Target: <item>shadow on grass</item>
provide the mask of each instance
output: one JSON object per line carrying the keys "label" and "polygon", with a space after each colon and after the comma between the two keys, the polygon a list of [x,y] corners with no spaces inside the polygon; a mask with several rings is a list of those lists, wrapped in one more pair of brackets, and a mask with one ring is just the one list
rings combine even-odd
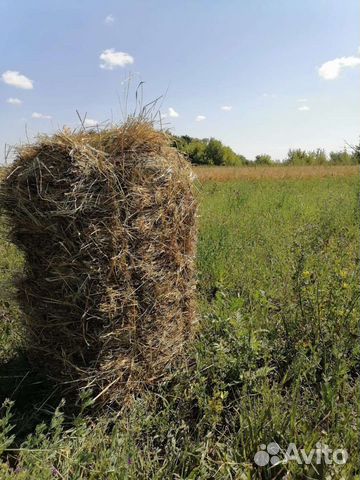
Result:
{"label": "shadow on grass", "polygon": [[12,409],[13,416],[11,422],[14,428],[11,433],[15,435],[15,447],[18,447],[28,434],[33,432],[37,424],[44,422],[49,423],[54,412],[61,400],[62,396],[62,391],[61,386],[55,384],[50,381],[45,372],[38,371],[32,368],[27,359],[26,352],[20,350],[15,357],[0,365],[0,407],[7,398],[15,403]]}

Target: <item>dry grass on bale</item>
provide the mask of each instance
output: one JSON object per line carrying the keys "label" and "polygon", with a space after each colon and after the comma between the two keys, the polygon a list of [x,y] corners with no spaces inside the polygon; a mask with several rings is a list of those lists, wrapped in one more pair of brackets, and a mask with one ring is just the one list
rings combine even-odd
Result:
{"label": "dry grass on bale", "polygon": [[170,147],[166,134],[155,130],[149,122],[133,119],[118,128],[99,131],[61,132],[51,137],[40,137],[37,143],[19,148],[16,159],[3,182],[1,205],[6,211],[11,229],[11,240],[24,252],[26,262],[24,277],[18,284],[18,293],[29,336],[30,356],[35,365],[44,366],[51,376],[74,388],[93,387],[99,402],[126,401],[146,387],[166,377],[182,354],[184,346],[191,336],[195,322],[194,301],[194,263],[196,236],[196,202],[193,195],[192,174],[189,163],[174,149]]}

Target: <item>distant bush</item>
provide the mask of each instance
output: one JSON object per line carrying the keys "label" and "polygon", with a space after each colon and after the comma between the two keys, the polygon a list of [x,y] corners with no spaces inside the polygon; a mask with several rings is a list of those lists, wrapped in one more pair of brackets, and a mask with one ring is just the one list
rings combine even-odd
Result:
{"label": "distant bush", "polygon": [[300,149],[290,149],[284,164],[291,165],[324,165],[328,164],[335,165],[351,165],[359,163],[359,156],[356,152],[360,147],[354,147],[352,154],[345,149],[338,151],[331,151],[328,158],[324,150],[319,148],[319,149],[311,151],[307,151]]}
{"label": "distant bush", "polygon": [[255,164],[258,165],[271,165],[275,162],[273,162],[270,155],[266,154],[259,154],[261,155],[257,155],[255,159]]}
{"label": "distant bush", "polygon": [[225,146],[220,140],[213,138],[207,139],[209,138],[201,139],[193,138],[187,135],[182,136],[173,136],[173,145],[177,147],[181,152],[187,155],[191,162],[191,163],[200,165],[202,164],[222,166],[220,165],[229,166],[237,166],[244,165],[248,163],[247,159],[242,155],[236,154],[229,146]]}
{"label": "distant bush", "polygon": [[324,150],[319,148],[319,149],[312,151],[307,151],[300,149],[291,149],[288,151],[288,155],[285,163],[289,165],[322,165],[327,163],[327,158]]}
{"label": "distant bush", "polygon": [[196,140],[195,140],[185,145],[187,146],[182,150],[184,151],[191,160],[192,163],[197,164],[206,164],[207,162],[206,151],[206,144],[204,141]]}
{"label": "distant bush", "polygon": [[356,164],[360,164],[360,142],[359,144],[353,147],[352,146],[353,152],[353,157]]}
{"label": "distant bush", "polygon": [[330,152],[330,163],[336,165],[348,165],[358,163],[354,154],[349,154],[345,148],[343,151],[335,152]]}

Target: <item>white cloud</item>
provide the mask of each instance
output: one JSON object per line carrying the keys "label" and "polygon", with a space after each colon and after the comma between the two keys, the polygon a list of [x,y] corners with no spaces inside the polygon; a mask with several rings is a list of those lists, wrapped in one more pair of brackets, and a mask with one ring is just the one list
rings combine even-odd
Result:
{"label": "white cloud", "polygon": [[11,97],[7,99],[7,103],[11,104],[12,105],[19,106],[23,103],[22,102],[20,99]]}
{"label": "white cloud", "polygon": [[263,93],[263,94],[262,96],[266,98],[276,98],[277,95],[273,93],[269,94],[270,93]]}
{"label": "white cloud", "polygon": [[327,80],[331,80],[336,79],[344,68],[352,68],[360,65],[360,57],[352,56],[347,57],[341,57],[333,59],[324,63],[319,67],[318,72],[319,76]]}
{"label": "white cloud", "polygon": [[161,115],[160,115],[162,119],[167,118],[168,114],[167,116],[167,113],[161,113]]}
{"label": "white cloud", "polygon": [[52,118],[50,115],[45,115],[37,112],[33,112],[32,114],[32,118],[37,119],[48,119],[48,120]]}
{"label": "white cloud", "polygon": [[84,122],[84,126],[89,127],[94,127],[98,125],[100,123],[97,120],[89,118],[86,118]]}
{"label": "white cloud", "polygon": [[172,107],[169,107],[168,112],[168,114],[169,116],[174,118],[179,117],[179,113],[175,111]]}
{"label": "white cloud", "polygon": [[114,23],[115,21],[115,17],[111,14],[109,14],[105,17],[104,22],[105,24],[110,25]]}
{"label": "white cloud", "polygon": [[200,122],[205,120],[206,118],[206,116],[202,115],[198,115],[197,117],[196,115],[195,121]]}
{"label": "white cloud", "polygon": [[308,99],[306,98],[299,98],[297,101],[300,103],[304,103],[308,102]]}
{"label": "white cloud", "polygon": [[310,109],[310,107],[306,105],[301,105],[303,106],[299,106],[298,109],[300,111],[309,111]]}
{"label": "white cloud", "polygon": [[21,74],[17,71],[13,71],[9,70],[2,74],[2,78],[3,82],[9,85],[13,86],[17,88],[31,90],[29,89],[33,89],[33,81],[24,75]]}
{"label": "white cloud", "polygon": [[100,63],[100,68],[104,69],[111,70],[118,67],[124,67],[129,64],[134,64],[134,58],[129,54],[124,52],[116,51],[112,48],[111,49],[107,49],[103,51],[100,55],[100,59],[104,63]]}
{"label": "white cloud", "polygon": [[227,112],[232,110],[233,107],[229,105],[223,105],[225,106],[221,106],[221,110],[226,111],[227,111]]}

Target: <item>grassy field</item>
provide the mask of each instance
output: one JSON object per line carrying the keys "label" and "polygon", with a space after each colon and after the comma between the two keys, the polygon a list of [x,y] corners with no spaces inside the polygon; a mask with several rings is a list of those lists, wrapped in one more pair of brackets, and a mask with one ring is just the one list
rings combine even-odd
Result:
{"label": "grassy field", "polygon": [[[3,405],[0,421],[0,479],[189,479],[360,479],[359,450],[359,371],[360,349],[358,325],[359,317],[359,182],[354,167],[324,168],[269,167],[232,169],[195,169],[203,184],[199,189],[200,205],[198,254],[199,332],[194,344],[188,347],[189,364],[175,372],[170,382],[136,400],[131,410],[118,415],[114,410],[95,418],[91,413],[91,396],[85,393],[79,406],[74,409],[61,402],[61,388],[52,385],[38,374],[29,370],[23,352],[27,343],[22,339],[18,312],[12,296],[11,278],[21,269],[21,256],[3,239],[0,245],[1,294],[0,355],[0,396],[11,399]],[[312,465],[292,461],[259,467],[253,459],[260,447],[276,441],[282,450],[278,454],[280,461],[290,442],[309,453],[318,442],[332,449],[347,449],[348,457],[346,464],[326,464],[325,455],[313,456]]]}
{"label": "grassy field", "polygon": [[275,165],[270,168],[266,166],[228,167],[200,166],[194,167],[194,171],[199,178],[204,182],[212,181],[219,182],[224,182],[239,180],[258,180],[262,179],[267,180],[271,179],[276,180],[295,179],[308,179],[315,178],[353,176],[359,172],[359,167],[355,165],[351,166],[337,165],[339,166],[319,165],[310,167],[306,166]]}

